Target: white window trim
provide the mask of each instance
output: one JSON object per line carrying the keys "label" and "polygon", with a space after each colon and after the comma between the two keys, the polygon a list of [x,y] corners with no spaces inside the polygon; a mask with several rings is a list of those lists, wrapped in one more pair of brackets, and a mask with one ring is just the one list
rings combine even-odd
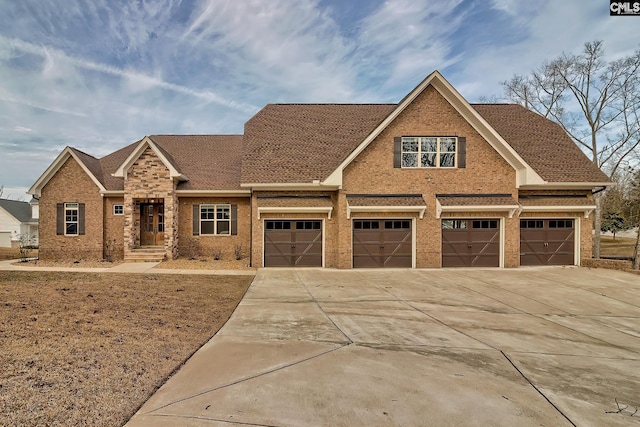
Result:
{"label": "white window trim", "polygon": [[[79,236],[79,231],[80,220],[79,216],[80,214],[79,203],[75,202],[70,202],[68,203],[64,203],[64,236]],[[76,215],[77,221],[67,221],[67,210],[76,210]],[[67,233],[68,226],[66,225],[76,223],[76,233]],[[75,205],[75,208],[68,206],[70,205]]]}
{"label": "white window trim", "polygon": [[[401,138],[400,163],[402,169],[456,169],[458,166],[459,142],[457,136],[434,136],[425,135],[421,136],[407,136]],[[435,151],[436,166],[421,166],[422,143],[421,138],[436,138],[436,153]],[[441,138],[454,138],[456,148],[454,152],[454,166],[441,166],[440,163],[441,158],[440,143]],[[406,152],[402,149],[405,138],[418,138],[418,153]],[[417,155],[417,162],[418,166],[413,167],[405,166],[402,163],[404,153]]]}
{"label": "white window trim", "polygon": [[[113,215],[116,216],[120,216],[124,215],[124,205],[120,204],[114,204],[113,207]],[[116,207],[121,207],[122,209],[122,213],[117,213],[116,211]]]}
{"label": "white window trim", "polygon": [[[199,204],[199,236],[232,236],[232,231],[231,204],[222,203],[224,204]],[[213,207],[214,211],[214,219],[209,219],[203,220],[201,215],[202,215],[202,207]],[[219,220],[217,217],[217,211],[218,207],[227,207],[229,212],[229,219],[223,219]],[[229,226],[229,233],[217,233],[217,226],[219,221],[222,222],[228,222]],[[214,233],[202,233],[202,225],[203,221],[206,222],[213,222],[213,227]]]}

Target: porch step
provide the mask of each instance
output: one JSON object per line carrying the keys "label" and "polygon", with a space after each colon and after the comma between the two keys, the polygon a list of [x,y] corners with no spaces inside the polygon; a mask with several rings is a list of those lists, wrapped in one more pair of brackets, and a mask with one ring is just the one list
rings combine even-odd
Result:
{"label": "porch step", "polygon": [[125,262],[158,262],[163,261],[166,257],[164,247],[159,246],[157,247],[146,247],[133,249],[131,252],[125,255]]}

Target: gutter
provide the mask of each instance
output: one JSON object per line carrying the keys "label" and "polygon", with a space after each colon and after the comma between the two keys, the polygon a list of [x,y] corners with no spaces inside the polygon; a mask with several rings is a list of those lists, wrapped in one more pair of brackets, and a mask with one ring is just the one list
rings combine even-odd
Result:
{"label": "gutter", "polygon": [[592,190],[592,194],[594,195],[599,193],[605,190],[606,190],[607,187],[605,186],[604,186],[600,187],[600,188],[596,190]]}

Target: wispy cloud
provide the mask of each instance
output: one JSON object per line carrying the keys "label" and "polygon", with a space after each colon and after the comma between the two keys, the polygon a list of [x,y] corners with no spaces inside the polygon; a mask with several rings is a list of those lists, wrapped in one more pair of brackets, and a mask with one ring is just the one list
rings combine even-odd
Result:
{"label": "wispy cloud", "polygon": [[240,133],[247,118],[268,102],[396,102],[432,71],[439,68],[470,101],[481,95],[500,94],[499,82],[517,72],[522,74],[541,62],[562,52],[578,50],[586,40],[603,39],[610,54],[618,56],[637,48],[640,31],[633,18],[609,18],[605,5],[579,0],[522,2],[515,0],[454,0],[439,2],[424,0],[369,0],[365,1],[319,0],[144,0],[25,0],[0,2],[0,186],[29,187],[63,147],[69,144],[99,157],[152,133]]}
{"label": "wispy cloud", "polygon": [[21,40],[13,39],[8,40],[0,37],[0,43],[8,44],[13,48],[24,52],[42,56],[46,61],[42,71],[43,75],[51,74],[57,62],[70,64],[81,69],[97,71],[101,73],[122,77],[128,80],[139,90],[147,90],[156,87],[180,93],[241,111],[249,113],[255,113],[258,107],[222,97],[210,91],[200,91],[184,86],[164,81],[159,78],[105,64],[66,55],[60,50],[32,44]]}

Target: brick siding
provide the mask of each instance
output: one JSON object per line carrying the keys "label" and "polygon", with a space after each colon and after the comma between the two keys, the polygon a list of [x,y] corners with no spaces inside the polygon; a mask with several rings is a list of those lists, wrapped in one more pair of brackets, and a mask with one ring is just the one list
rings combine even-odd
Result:
{"label": "brick siding", "polygon": [[[250,202],[249,197],[201,198],[181,197],[179,201],[179,257],[190,256],[190,243],[194,241],[198,251],[197,255],[210,257],[216,252],[220,251],[223,259],[235,259],[237,249],[242,249],[243,257],[248,258],[250,254],[251,221]],[[237,204],[237,235],[193,235],[193,206],[202,204]]]}
{"label": "brick siding", "polygon": [[105,245],[108,243],[113,246],[112,256],[114,260],[124,259],[124,215],[114,215],[114,205],[124,205],[124,197],[104,197],[104,231]]}
{"label": "brick siding", "polygon": [[[65,259],[88,260],[101,260],[103,256],[103,199],[96,185],[77,162],[73,158],[69,158],[45,186],[42,190],[40,200],[39,234],[40,238],[39,258],[43,260],[61,260]],[[76,236],[56,235],[57,203],[76,202],[85,204],[85,234]]]}
{"label": "brick siding", "polygon": [[[441,267],[441,221],[436,218],[436,194],[484,194],[495,193],[517,195],[515,171],[466,121],[435,89],[429,87],[418,96],[344,171],[341,199],[347,194],[373,193],[378,194],[401,193],[422,194],[427,206],[424,218],[416,220],[416,267]],[[446,169],[409,169],[393,168],[393,139],[400,136],[451,136],[466,137],[466,168]],[[505,266],[512,267],[519,265],[518,254],[519,235],[517,221],[508,217],[505,221],[506,236],[505,243]],[[338,268],[348,268],[351,264],[351,221],[346,220],[346,203],[342,202],[337,215],[345,219],[341,223],[339,241],[339,252],[346,255],[338,263]],[[504,218],[505,212],[486,213],[461,212],[442,216],[457,217],[481,217]],[[415,214],[400,213],[391,215],[372,213],[365,215],[370,218],[391,216],[402,217],[416,217]]]}

